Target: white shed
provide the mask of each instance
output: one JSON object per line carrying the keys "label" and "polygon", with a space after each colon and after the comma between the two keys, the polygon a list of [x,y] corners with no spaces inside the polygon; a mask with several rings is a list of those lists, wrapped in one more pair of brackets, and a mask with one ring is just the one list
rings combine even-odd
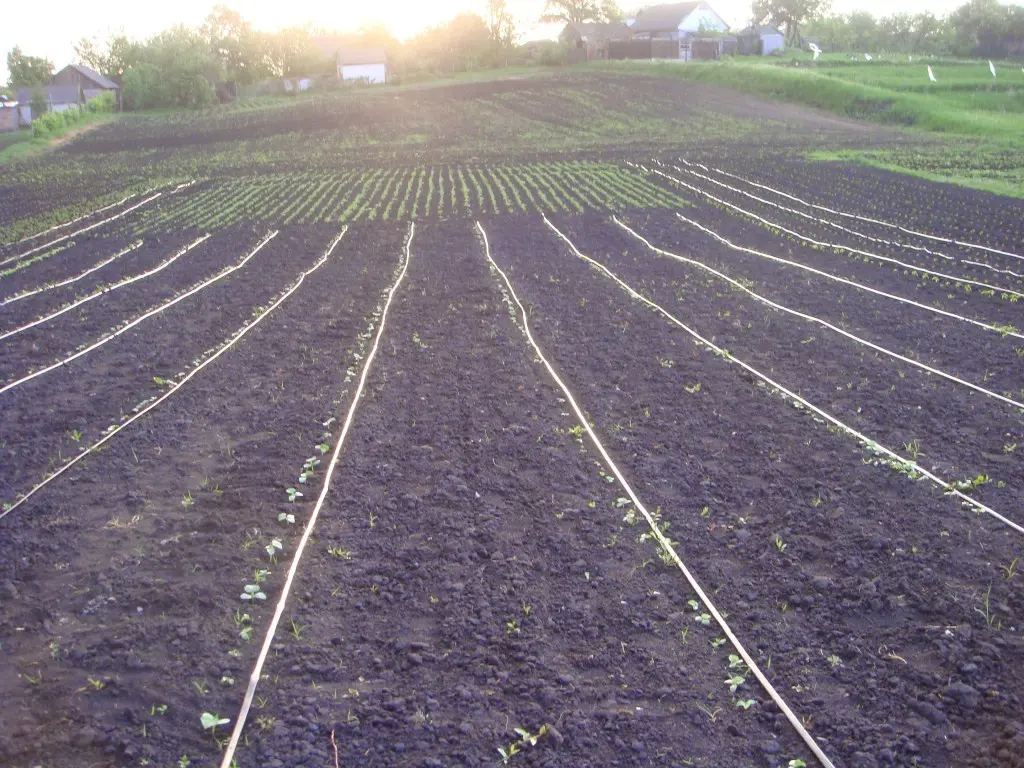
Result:
{"label": "white shed", "polygon": [[344,48],[338,51],[337,60],[337,70],[339,79],[345,82],[364,82],[372,84],[383,84],[387,82],[387,57],[384,49],[354,48]]}

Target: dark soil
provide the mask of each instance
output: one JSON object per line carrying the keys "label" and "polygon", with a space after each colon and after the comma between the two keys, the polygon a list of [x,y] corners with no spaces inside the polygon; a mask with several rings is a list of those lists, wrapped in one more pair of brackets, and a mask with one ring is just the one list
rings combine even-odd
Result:
{"label": "dark soil", "polygon": [[[609,435],[624,465],[651,504],[662,505],[684,557],[733,618],[740,638],[754,638],[779,677],[779,686],[799,714],[813,717],[812,731],[832,755],[848,765],[910,764],[916,757],[928,764],[1001,765],[1000,734],[1018,729],[1021,644],[1018,628],[1024,597],[1018,579],[1004,580],[998,568],[1020,554],[1019,535],[987,518],[968,513],[926,484],[863,462],[859,447],[759,388],[734,367],[694,347],[690,337],[632,301],[618,287],[569,254],[546,228],[519,223],[495,223],[490,234],[497,260],[508,269],[536,316],[535,333],[564,369],[603,434]],[[806,336],[806,330],[773,320],[772,337],[780,352]],[[681,306],[686,321],[695,304],[697,329],[713,337],[700,296],[690,287]],[[999,630],[979,615],[988,586],[1005,622]],[[617,254],[624,248],[615,235],[593,235],[588,243]],[[904,416],[893,406],[875,418],[897,423]],[[572,229],[589,232],[594,226],[577,222]],[[613,269],[632,260],[608,260]],[[750,302],[731,300],[734,308]]]}

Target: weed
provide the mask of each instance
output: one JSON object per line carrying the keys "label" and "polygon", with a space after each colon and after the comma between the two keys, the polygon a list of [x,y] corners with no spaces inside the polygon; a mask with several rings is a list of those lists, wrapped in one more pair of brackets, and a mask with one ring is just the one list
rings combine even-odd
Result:
{"label": "weed", "polygon": [[974,477],[963,480],[954,481],[946,491],[946,494],[949,495],[957,491],[968,494],[980,487],[991,482],[991,478],[983,474],[979,474]]}
{"label": "weed", "polygon": [[984,601],[981,607],[976,606],[974,610],[985,619],[987,626],[991,627],[994,625],[1000,630],[1003,624],[996,614],[992,613],[990,599],[992,586],[990,583],[985,595]]}
{"label": "weed", "polygon": [[701,389],[701,383],[699,382],[691,386],[684,386],[684,390],[688,393],[693,394],[699,393]]}
{"label": "weed", "polygon": [[774,543],[777,550],[781,553],[785,553],[788,548],[788,544],[784,542],[780,536],[776,535],[774,539]]}
{"label": "weed", "polygon": [[80,442],[82,436],[82,432],[76,428],[69,433],[69,437],[75,442]]}
{"label": "weed", "polygon": [[910,442],[904,444],[904,449],[915,463],[922,454],[920,450],[919,441],[915,439]]}
{"label": "weed", "polygon": [[1019,558],[1014,558],[1008,566],[1000,566],[1000,569],[1003,575],[1004,580],[1009,580],[1017,575],[1018,569]]}
{"label": "weed", "polygon": [[510,637],[513,633],[517,635],[521,633],[521,629],[517,621],[513,618],[506,622],[506,635]]}
{"label": "weed", "polygon": [[197,690],[197,693],[201,696],[205,695],[209,689],[209,683],[205,680],[193,680],[191,683],[193,687]]}
{"label": "weed", "polygon": [[181,501],[182,506],[186,509],[190,508],[194,504],[194,500],[192,496],[190,491],[186,491],[183,495]]}
{"label": "weed", "polygon": [[164,704],[159,705],[153,704],[151,707],[151,716],[160,715],[165,715],[168,709],[168,705]]}
{"label": "weed", "polygon": [[269,716],[257,716],[256,721],[261,731],[268,731],[272,729],[276,723],[276,718]]}
{"label": "weed", "polygon": [[697,709],[706,715],[713,723],[717,721],[718,715],[722,712],[721,708],[716,708],[713,710],[703,705],[698,704]]}
{"label": "weed", "polygon": [[290,632],[296,640],[301,640],[302,633],[305,628],[297,623],[293,618],[290,623],[291,627]]}
{"label": "weed", "polygon": [[331,547],[327,549],[328,554],[329,554],[335,558],[347,561],[351,560],[353,552],[337,547]]}

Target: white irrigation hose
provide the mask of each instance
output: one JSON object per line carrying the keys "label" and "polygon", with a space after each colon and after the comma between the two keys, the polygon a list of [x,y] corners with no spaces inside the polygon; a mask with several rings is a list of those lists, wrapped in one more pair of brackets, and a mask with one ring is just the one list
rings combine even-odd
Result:
{"label": "white irrigation hose", "polygon": [[670,556],[731,643],[766,691],[797,731],[808,747],[826,768],[834,768],[833,764],[820,748],[798,718],[782,698],[732,631],[725,619],[712,602],[676,552],[672,544],[664,535],[654,519],[612,459],[591,426],[588,418],[567,386],[547,359],[533,336],[529,326],[526,309],[516,294],[511,282],[492,257],[486,233],[478,221],[477,227],[483,239],[486,257],[494,270],[501,276],[520,312],[524,334],[550,376],[562,391],[580,423],[586,431],[592,443],[637,510],[641,512],[662,549]]}
{"label": "white irrigation hose", "polygon": [[62,281],[41,286],[12,296],[0,301],[0,307],[6,306],[10,304],[50,290],[66,286],[81,279],[111,263],[122,256],[140,247],[144,241],[138,241],[127,248],[114,255],[109,257],[83,272],[75,276]]}
{"label": "white irrigation hose", "polygon": [[[133,276],[104,287],[47,315],[42,316],[31,322],[0,334],[0,341],[48,322],[87,303],[118,289],[147,278],[160,272],[171,265],[181,257],[210,237],[207,233],[153,268]],[[88,273],[84,274],[63,283],[45,287],[39,290],[46,290],[78,279]],[[94,267],[92,271],[99,267]]]}
{"label": "white irrigation hose", "polygon": [[[885,256],[835,243],[819,241],[809,236],[801,234],[784,226],[761,217],[754,213],[707,192],[678,178],[653,168],[652,172],[688,189],[704,196],[715,202],[730,208],[761,223],[816,246],[844,250],[850,253],[885,262],[943,279],[1010,294],[1024,298],[1024,293],[1012,289],[931,270],[921,266]],[[761,201],[788,212],[792,212],[818,222],[823,220],[765,201]],[[717,183],[708,177],[683,169],[677,169]]]}
{"label": "white irrigation hose", "polygon": [[608,276],[634,298],[651,308],[717,354],[738,365],[759,379],[829,422],[845,433],[855,438],[871,450],[883,453],[892,460],[897,461],[938,485],[946,494],[957,497],[964,503],[981,512],[988,514],[1024,535],[1023,527],[960,491],[942,479],[913,461],[906,459],[839,420],[827,412],[782,385],[717,345],[689,327],[661,306],[638,292],[618,277],[602,264],[580,252],[572,242],[545,218],[545,222],[572,250],[577,256]]}
{"label": "white irrigation hose", "polygon": [[1017,331],[1002,328],[952,312],[934,307],[894,294],[889,293],[797,262],[760,251],[737,245],[695,221],[677,213],[677,218],[699,229],[732,249],[765,258],[775,262],[807,271],[824,278],[902,303],[997,333],[1002,336],[1012,336],[1024,340],[1024,334]]}
{"label": "white irrigation hose", "polygon": [[[699,261],[670,252],[655,246],[635,231],[613,216],[613,221],[635,238],[643,243],[651,250],[656,253],[702,269],[716,276],[755,299],[773,308],[827,328],[855,342],[900,361],[941,377],[1017,408],[1024,409],[1024,402],[1020,402],[890,350],[853,334],[816,316],[804,313],[773,301],[753,291],[734,278]],[[695,222],[679,216],[683,220],[710,234],[731,247],[746,251],[747,249],[736,246]]]}
{"label": "white irrigation hose", "polygon": [[269,652],[303,554],[330,489],[332,475],[339,461],[342,449],[364,389],[369,370],[376,355],[384,331],[389,309],[394,297],[406,274],[411,257],[411,245],[415,231],[415,222],[410,227],[404,251],[404,258],[397,278],[388,293],[373,344],[364,362],[362,372],[329,464],[326,470],[323,486],[298,544],[273,616],[255,665],[230,739],[221,761],[221,768],[230,768],[232,760],[242,732]]}
{"label": "white irrigation hose", "polygon": [[170,389],[143,409],[114,428],[99,440],[78,454],[22,496],[14,503],[0,511],[0,519],[12,512],[64,472],[118,434],[127,427],[150,412],[181,389],[181,387],[230,349],[250,331],[293,294],[301,285],[305,278],[325,263],[334,247],[347,231],[346,227],[323,256],[309,269],[301,273],[295,283],[264,311],[241,329],[233,334],[220,349],[198,365],[179,381],[169,383]]}
{"label": "white irrigation hose", "polygon": [[815,204],[766,185],[760,184],[720,169],[701,166],[705,168],[739,180],[752,186],[772,192],[785,198],[813,208],[837,215],[876,224],[935,241],[985,251],[991,253],[1024,260],[1024,256],[996,249],[982,245],[934,235],[909,229],[897,224],[829,208]]}
{"label": "white irrigation hose", "polygon": [[183,300],[197,293],[241,268],[250,260],[271,240],[277,235],[279,231],[273,231],[267,235],[259,245],[239,263],[227,268],[216,275],[164,304],[150,310],[91,345],[53,364],[0,387],[0,394],[63,366],[89,353],[111,341],[147,319],[166,310]]}
{"label": "white irrigation hose", "polygon": [[[841,225],[831,220],[818,217],[758,196],[729,185],[716,179],[691,170],[668,165],[675,170],[685,172],[706,180],[716,185],[735,193],[786,212],[824,225],[869,241],[903,249],[907,249],[928,254],[949,261],[959,261],[955,257],[921,246],[875,237]],[[960,263],[1019,278],[1024,277],[1022,274],[1006,269],[1002,269],[990,264],[959,258]],[[708,167],[697,163],[691,163],[680,157],[681,162],[688,166],[695,166],[711,172]],[[658,165],[666,165],[655,160]],[[627,161],[627,165],[636,165]]]}
{"label": "white irrigation hose", "polygon": [[153,195],[115,215],[84,228],[60,237],[49,242],[17,255],[5,258],[0,263],[0,267],[11,262],[20,260],[37,252],[68,239],[85,233],[124,216],[161,196],[163,192],[159,192]]}

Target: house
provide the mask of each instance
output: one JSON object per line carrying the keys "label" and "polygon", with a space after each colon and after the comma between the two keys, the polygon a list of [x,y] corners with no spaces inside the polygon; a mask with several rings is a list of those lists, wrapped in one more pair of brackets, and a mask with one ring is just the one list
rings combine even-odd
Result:
{"label": "house", "polygon": [[120,90],[117,84],[89,67],[73,64],[67,66],[51,77],[51,84],[61,86],[73,86],[77,88],[80,95],[80,103],[84,103],[106,91],[113,91],[117,98]]}
{"label": "house", "polygon": [[32,101],[38,89],[41,100],[48,104],[47,111],[61,112],[84,103],[81,96],[80,89],[74,85],[50,85],[33,88],[19,88],[17,99],[21,125],[29,125],[32,121]]}
{"label": "house", "polygon": [[743,55],[768,55],[776,51],[782,51],[785,46],[785,35],[772,25],[759,25],[747,28],[737,35],[739,53]]}
{"label": "house", "polygon": [[724,19],[705,2],[686,2],[648,7],[638,11],[631,28],[634,38],[657,40],[683,40],[694,37],[698,37],[707,32],[726,32],[729,28]]}
{"label": "house", "polygon": [[339,79],[344,82],[366,82],[372,84],[383,84],[387,82],[387,55],[383,49],[372,48],[344,47],[337,51],[336,65]]}
{"label": "house", "polygon": [[0,133],[16,131],[19,126],[18,107],[18,103],[7,99],[5,95],[0,95]]}
{"label": "house", "polygon": [[608,59],[609,43],[613,41],[631,40],[632,32],[629,27],[621,23],[568,23],[559,36],[559,41],[573,49],[586,51],[586,60],[601,60]]}

